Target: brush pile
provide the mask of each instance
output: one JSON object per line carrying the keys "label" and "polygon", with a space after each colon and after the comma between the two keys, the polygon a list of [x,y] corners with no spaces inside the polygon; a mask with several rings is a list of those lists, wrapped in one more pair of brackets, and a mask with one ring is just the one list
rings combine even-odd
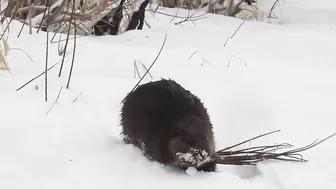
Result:
{"label": "brush pile", "polygon": [[51,31],[57,33],[74,33],[75,30],[78,35],[89,35],[98,33],[101,35],[107,32],[106,28],[103,32],[101,27],[112,29],[112,33],[116,35],[122,31],[123,25],[129,23],[130,17],[137,7],[137,3],[142,0],[5,0],[1,2],[1,24],[9,17],[11,22],[13,19],[30,26],[30,28],[37,28],[46,31]]}
{"label": "brush pile", "polygon": [[[231,150],[234,148],[243,144],[264,136],[281,131],[279,130],[260,135],[253,138],[234,145],[223,149],[216,152],[213,156],[201,159],[189,158],[193,156],[188,156],[188,154],[180,154],[181,161],[182,161],[187,165],[195,165],[200,166],[206,163],[213,162],[217,164],[236,165],[255,165],[259,162],[267,160],[289,161],[294,162],[307,162],[300,153],[314,147],[332,137],[336,135],[335,133],[321,140],[320,141],[316,140],[312,143],[306,146],[300,148],[292,149],[293,145],[286,143],[271,145],[256,146],[242,149],[238,150]],[[287,149],[287,150],[280,152],[277,151]]]}
{"label": "brush pile", "polygon": [[281,130],[276,131],[270,132],[253,138],[232,146],[223,149],[218,151],[212,156],[210,161],[214,161],[218,164],[246,165],[256,165],[258,162],[266,160],[277,160],[281,161],[302,162],[306,162],[309,160],[304,159],[302,155],[299,153],[307,150],[314,147],[332,137],[336,135],[335,133],[321,140],[320,141],[316,140],[312,143],[306,146],[300,148],[292,149],[280,152],[275,151],[291,148],[293,147],[293,145],[286,143],[274,145],[270,145],[250,147],[245,149],[235,150],[230,150],[233,148],[256,139],[279,131]]}

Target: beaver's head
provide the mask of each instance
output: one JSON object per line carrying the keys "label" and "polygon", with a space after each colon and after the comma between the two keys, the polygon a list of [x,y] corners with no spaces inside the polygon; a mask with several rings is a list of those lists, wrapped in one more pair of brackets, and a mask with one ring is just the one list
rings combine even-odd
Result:
{"label": "beaver's head", "polygon": [[[173,158],[174,164],[182,168],[195,167],[202,167],[208,163],[215,150],[214,138],[212,130],[212,126],[209,120],[202,120],[196,117],[187,117],[180,120],[176,123],[176,130],[175,137],[169,141],[169,149]],[[205,169],[212,169],[210,170],[204,170],[207,171],[211,171],[215,168],[215,164],[213,164],[213,167]]]}

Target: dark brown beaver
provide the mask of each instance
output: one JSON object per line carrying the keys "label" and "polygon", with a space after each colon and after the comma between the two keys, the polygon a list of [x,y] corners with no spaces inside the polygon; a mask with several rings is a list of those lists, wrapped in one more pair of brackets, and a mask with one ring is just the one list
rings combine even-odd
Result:
{"label": "dark brown beaver", "polygon": [[140,148],[146,157],[166,165],[175,165],[183,169],[190,167],[195,167],[199,171],[215,171],[216,167],[215,163],[206,162],[201,165],[202,160],[204,163],[215,151],[215,145],[211,122],[206,109],[200,99],[184,88],[173,80],[161,80],[141,85],[132,92],[129,93],[124,100],[121,111],[121,121],[123,141],[128,144],[132,144]]}

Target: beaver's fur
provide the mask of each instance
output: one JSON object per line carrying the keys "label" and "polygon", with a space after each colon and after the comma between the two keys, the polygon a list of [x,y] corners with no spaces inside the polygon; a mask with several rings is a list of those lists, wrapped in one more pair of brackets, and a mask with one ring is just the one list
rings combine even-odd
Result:
{"label": "beaver's fur", "polygon": [[[177,157],[176,153],[185,153],[189,152],[195,155],[200,155],[200,150],[204,150],[210,157],[215,151],[215,145],[211,122],[206,109],[200,99],[174,81],[169,79],[160,80],[141,85],[132,92],[129,93],[124,100],[121,111],[121,121],[123,141],[128,144],[132,144],[141,149],[146,157],[166,165],[175,165],[183,169],[190,167],[191,165],[184,165]],[[206,163],[201,166],[193,165],[200,171],[215,171],[216,167],[216,163]]]}

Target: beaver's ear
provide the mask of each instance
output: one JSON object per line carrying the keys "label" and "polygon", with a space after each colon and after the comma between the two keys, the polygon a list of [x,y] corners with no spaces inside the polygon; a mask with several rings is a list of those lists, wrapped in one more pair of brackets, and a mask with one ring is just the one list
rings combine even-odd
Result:
{"label": "beaver's ear", "polygon": [[169,142],[169,149],[173,156],[177,155],[175,154],[178,153],[186,153],[190,150],[190,146],[186,143],[183,141],[181,137],[176,137],[172,139]]}

